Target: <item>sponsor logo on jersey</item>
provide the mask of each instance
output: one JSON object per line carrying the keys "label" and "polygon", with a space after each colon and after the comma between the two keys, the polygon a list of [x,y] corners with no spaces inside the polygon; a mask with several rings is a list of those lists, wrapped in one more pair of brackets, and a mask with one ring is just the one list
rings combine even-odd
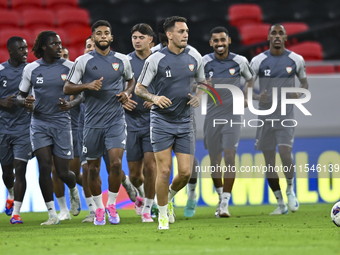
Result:
{"label": "sponsor logo on jersey", "polygon": [[189,68],[191,72],[192,71],[194,70],[194,64],[189,64]]}
{"label": "sponsor logo on jersey", "polygon": [[289,74],[292,70],[292,67],[286,67],[287,74],[288,72]]}
{"label": "sponsor logo on jersey", "polygon": [[235,71],[235,70],[236,69],[233,68],[229,69],[230,74],[233,75],[234,75]]}
{"label": "sponsor logo on jersey", "polygon": [[119,68],[119,63],[113,63],[112,66],[115,71],[117,71]]}
{"label": "sponsor logo on jersey", "polygon": [[61,77],[63,81],[65,81],[67,77],[67,75],[65,74],[61,74]]}

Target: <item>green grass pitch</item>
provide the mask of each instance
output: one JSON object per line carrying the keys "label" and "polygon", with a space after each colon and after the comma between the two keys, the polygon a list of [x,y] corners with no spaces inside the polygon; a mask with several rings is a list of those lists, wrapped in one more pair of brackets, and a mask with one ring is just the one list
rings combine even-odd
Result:
{"label": "green grass pitch", "polygon": [[170,230],[164,231],[157,231],[158,223],[141,223],[140,217],[131,210],[118,210],[122,222],[118,225],[111,225],[107,222],[106,226],[95,226],[90,223],[81,223],[82,219],[87,215],[86,211],[68,221],[64,221],[58,226],[40,226],[41,222],[47,220],[47,213],[22,213],[23,225],[10,225],[9,221],[10,217],[4,214],[0,214],[0,255],[27,254],[63,254],[67,255],[104,254],[116,255],[157,254],[253,254],[269,255],[282,254],[288,255],[299,254],[316,254],[320,255],[333,254],[340,254],[340,229],[333,224],[330,218],[331,204],[315,204],[311,205],[301,205],[298,212],[280,216],[269,216],[269,213],[275,209],[273,205],[259,206],[230,206],[231,218],[214,218],[215,207],[198,207],[194,218],[187,219],[183,215],[184,208],[175,208],[176,222],[170,225]]}

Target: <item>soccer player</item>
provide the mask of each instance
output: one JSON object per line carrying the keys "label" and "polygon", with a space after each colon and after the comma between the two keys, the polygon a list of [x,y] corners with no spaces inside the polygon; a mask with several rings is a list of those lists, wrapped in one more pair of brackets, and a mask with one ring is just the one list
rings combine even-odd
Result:
{"label": "soccer player", "polygon": [[[239,143],[241,128],[241,124],[235,124],[231,125],[230,123],[241,123],[241,115],[233,115],[233,100],[232,95],[228,89],[221,89],[215,88],[221,99],[222,105],[216,106],[211,98],[208,99],[208,106],[207,113],[204,124],[204,140],[205,148],[208,149],[211,165],[216,166],[220,165],[223,151],[224,155],[225,166],[229,169],[235,166],[235,157],[237,148]],[[206,79],[211,80],[212,87],[215,87],[215,84],[231,84],[241,88],[241,76],[246,80],[245,88],[253,86],[253,72],[246,58],[229,51],[229,45],[231,42],[228,31],[225,27],[215,27],[210,32],[210,38],[209,43],[215,52],[208,54],[203,57],[204,67]],[[216,172],[211,174],[215,188],[219,196],[219,203],[216,211],[215,216],[230,217],[228,207],[235,178],[235,172],[231,171],[224,172],[223,185],[222,182],[222,172]],[[223,119],[228,121],[228,124],[214,126],[214,119]]]}
{"label": "soccer player", "polygon": [[[253,98],[259,101],[259,110],[271,109],[272,103],[272,92],[273,88],[278,88],[278,101],[277,108],[274,113],[264,116],[258,116],[258,120],[263,120],[265,124],[257,129],[255,146],[257,150],[262,150],[268,169],[275,167],[275,159],[277,146],[284,167],[292,170],[286,173],[287,188],[286,192],[288,200],[288,207],[293,212],[298,210],[299,204],[294,191],[294,179],[293,162],[291,154],[294,138],[294,127],[282,127],[280,122],[284,119],[294,119],[293,105],[287,105],[286,112],[286,116],[281,116],[281,88],[288,87],[295,87],[295,76],[297,76],[301,84],[301,88],[308,89],[308,85],[306,77],[305,65],[303,57],[291,51],[285,49],[285,42],[287,38],[285,27],[279,24],[275,24],[270,28],[268,37],[269,45],[269,49],[253,58],[251,62],[251,66],[255,73],[256,77],[259,77],[260,91],[260,95],[254,95]],[[269,185],[273,192],[278,202],[278,206],[270,215],[279,215],[288,213],[288,209],[283,199],[279,183],[278,174],[274,171],[268,171],[266,175]],[[302,94],[291,93],[289,98],[299,98]],[[272,122],[264,121],[266,119],[274,119],[278,121]],[[288,125],[293,126],[293,121]]]}
{"label": "soccer player", "polygon": [[69,52],[67,48],[63,46],[62,45],[61,57],[65,59],[69,60]]}
{"label": "soccer player", "polygon": [[[110,45],[113,38],[111,34],[111,26],[107,21],[99,20],[92,25],[92,34],[95,44],[95,50],[80,57],[76,60],[70,72],[64,87],[65,94],[76,94],[84,91],[85,97],[85,117],[83,151],[89,164],[90,180],[90,186],[92,195],[97,207],[94,222],[95,225],[103,225],[106,223],[105,216],[105,210],[108,215],[110,224],[118,224],[120,221],[115,205],[120,185],[122,181],[122,157],[124,152],[126,141],[126,130],[124,112],[122,105],[128,101],[128,98],[134,87],[134,79],[130,63],[126,55],[110,51]],[[108,151],[110,162],[108,202],[105,209],[102,200],[100,176],[99,177],[101,155],[102,156],[107,149]],[[125,81],[127,81],[127,89],[124,90],[125,86]],[[83,84],[76,84],[81,81]]]}
{"label": "soccer player", "polygon": [[[151,215],[151,208],[153,204],[155,193],[156,164],[154,155],[150,140],[150,110],[152,103],[143,100],[132,92],[130,101],[134,102],[134,106],[135,108],[130,111],[127,109],[125,113],[127,125],[127,136],[126,153],[129,169],[129,175],[131,183],[137,188],[139,195],[135,204],[136,213],[142,217],[142,222],[153,222]],[[151,27],[146,24],[142,23],[134,26],[131,31],[132,35],[132,43],[135,50],[128,55],[134,74],[135,79],[138,79],[146,59],[151,55],[151,51],[149,45],[152,40],[153,32]]]}
{"label": "soccer player", "polygon": [[[169,222],[174,224],[175,218],[173,207],[172,200],[176,193],[184,187],[189,181],[191,168],[193,160],[194,146],[193,132],[191,110],[190,106],[197,107],[199,106],[202,94],[202,90],[198,91],[196,96],[191,96],[190,91],[195,77],[197,82],[205,82],[203,65],[201,56],[193,47],[187,46],[188,36],[188,28],[186,24],[186,19],[182,17],[174,16],[166,19],[164,23],[164,29],[169,41],[168,47],[151,55],[146,61],[135,89],[136,94],[145,100],[156,104],[152,107],[151,114],[150,135],[157,166],[156,191],[159,209],[159,229],[169,229]],[[175,152],[178,163],[178,173],[174,178],[169,188],[169,178],[171,173],[172,157],[172,150]],[[150,93],[147,88],[151,83],[154,88],[154,94]]]}
{"label": "soccer player", "polygon": [[[33,110],[30,129],[32,147],[33,151],[37,158],[39,166],[39,182],[49,215],[49,219],[41,225],[52,225],[60,223],[56,213],[53,198],[53,186],[51,178],[51,173],[52,157],[59,178],[69,187],[70,191],[71,211],[74,216],[78,215],[81,209],[79,194],[76,185],[76,179],[74,173],[69,170],[69,163],[73,156],[71,125],[69,109],[81,102],[81,96],[77,95],[75,99],[71,101],[66,101],[63,92],[63,85],[72,64],[69,60],[61,59],[61,41],[59,35],[52,31],[43,31],[37,37],[32,50],[38,59],[25,67],[19,89],[18,103],[22,106]],[[31,87],[34,92],[34,96],[27,96]]]}
{"label": "soccer player", "polygon": [[[16,102],[16,95],[20,83],[22,72],[27,63],[27,44],[25,39],[15,36],[7,40],[7,49],[10,57],[8,61],[0,64],[0,128],[1,132],[0,137],[0,160],[3,173],[2,177],[5,185],[8,191],[8,197],[6,201],[5,213],[11,217],[10,224],[19,224],[23,223],[20,216],[20,210],[26,189],[26,178],[25,178],[27,162],[32,157],[32,150],[29,135],[29,129],[31,114],[24,109],[18,106]],[[13,169],[15,169],[15,183],[14,180]]]}
{"label": "soccer player", "polygon": [[168,45],[168,39],[166,33],[165,33],[163,25],[165,21],[165,19],[163,19],[157,22],[157,29],[156,27],[158,34],[158,38],[160,42],[160,43],[155,46],[154,45],[151,49],[151,52],[154,53],[161,50],[162,49]]}

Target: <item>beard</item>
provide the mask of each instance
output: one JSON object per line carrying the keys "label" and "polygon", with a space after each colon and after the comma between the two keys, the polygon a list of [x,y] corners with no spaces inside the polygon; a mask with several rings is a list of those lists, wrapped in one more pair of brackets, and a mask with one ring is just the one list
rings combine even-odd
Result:
{"label": "beard", "polygon": [[95,44],[99,49],[103,51],[110,47],[111,43],[111,41],[110,41],[105,45],[101,45],[99,41],[95,41]]}

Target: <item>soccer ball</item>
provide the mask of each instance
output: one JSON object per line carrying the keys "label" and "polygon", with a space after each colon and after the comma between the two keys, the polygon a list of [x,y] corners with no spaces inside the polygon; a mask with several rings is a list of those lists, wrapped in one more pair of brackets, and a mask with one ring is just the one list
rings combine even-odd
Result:
{"label": "soccer ball", "polygon": [[340,202],[337,202],[333,207],[331,211],[331,218],[333,222],[336,226],[340,227]]}

